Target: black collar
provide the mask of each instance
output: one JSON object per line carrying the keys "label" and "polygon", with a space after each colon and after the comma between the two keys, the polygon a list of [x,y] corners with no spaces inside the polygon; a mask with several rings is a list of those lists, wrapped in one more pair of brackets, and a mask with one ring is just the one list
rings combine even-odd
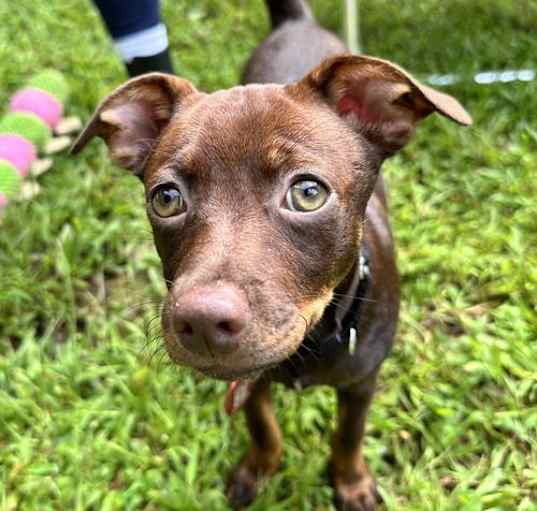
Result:
{"label": "black collar", "polygon": [[336,295],[332,303],[328,306],[323,318],[317,327],[305,337],[303,343],[305,352],[312,351],[321,356],[330,352],[337,346],[348,344],[349,353],[353,354],[356,347],[359,325],[364,302],[372,281],[369,250],[366,244],[362,242],[351,283],[344,294]]}

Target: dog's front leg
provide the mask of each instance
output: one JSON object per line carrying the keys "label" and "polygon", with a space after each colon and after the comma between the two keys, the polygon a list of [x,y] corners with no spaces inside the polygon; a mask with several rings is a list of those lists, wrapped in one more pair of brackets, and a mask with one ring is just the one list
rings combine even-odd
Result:
{"label": "dog's front leg", "polygon": [[334,492],[334,499],[336,507],[339,511],[372,511],[376,509],[377,504],[380,499],[377,492],[375,482],[368,469],[362,454],[362,446],[368,409],[374,393],[375,388],[376,374],[369,379],[358,384],[338,391],[338,428],[333,437],[332,444],[332,456],[330,464],[330,474]]}
{"label": "dog's front leg", "polygon": [[279,467],[282,449],[282,435],[272,408],[269,382],[257,382],[244,406],[249,431],[252,443],[246,454],[232,473],[228,482],[227,495],[232,509],[240,509],[251,503],[255,498],[259,481],[272,475]]}

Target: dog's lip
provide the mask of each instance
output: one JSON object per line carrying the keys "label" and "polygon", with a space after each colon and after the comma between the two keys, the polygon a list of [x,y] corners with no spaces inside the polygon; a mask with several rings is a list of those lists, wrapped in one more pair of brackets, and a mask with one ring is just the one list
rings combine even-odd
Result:
{"label": "dog's lip", "polygon": [[277,366],[281,362],[272,362],[274,363],[265,364],[241,370],[235,370],[217,365],[198,367],[194,368],[198,371],[208,376],[222,380],[229,381],[258,378],[263,372],[273,367]]}

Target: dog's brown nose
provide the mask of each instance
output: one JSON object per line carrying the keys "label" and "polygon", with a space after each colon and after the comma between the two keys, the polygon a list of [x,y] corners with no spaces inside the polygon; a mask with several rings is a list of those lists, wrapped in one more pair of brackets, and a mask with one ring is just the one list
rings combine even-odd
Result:
{"label": "dog's brown nose", "polygon": [[235,287],[228,285],[220,285],[216,287],[198,287],[188,291],[177,299],[173,313],[173,320],[175,331],[179,340],[187,350],[201,355],[228,354],[236,350],[239,344],[239,335],[247,325],[250,317],[250,311],[248,303],[243,293]]}

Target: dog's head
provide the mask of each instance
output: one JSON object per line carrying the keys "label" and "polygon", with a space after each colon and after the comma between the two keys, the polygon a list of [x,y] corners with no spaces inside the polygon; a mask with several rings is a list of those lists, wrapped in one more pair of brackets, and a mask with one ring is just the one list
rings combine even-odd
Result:
{"label": "dog's head", "polygon": [[333,293],[355,264],[365,212],[382,161],[407,143],[419,121],[434,111],[464,125],[472,120],[456,100],[420,84],[401,69],[385,61],[368,57],[342,56],[327,59],[301,81],[290,85],[251,85],[209,94],[198,92],[189,82],[169,75],[150,74],[129,81],[103,101],[73,148],[76,153],[95,135],[105,139],[112,159],[144,180],[148,213],[169,291],[161,320],[169,353],[174,360],[220,378],[233,379],[280,362],[295,351],[331,301]]}

